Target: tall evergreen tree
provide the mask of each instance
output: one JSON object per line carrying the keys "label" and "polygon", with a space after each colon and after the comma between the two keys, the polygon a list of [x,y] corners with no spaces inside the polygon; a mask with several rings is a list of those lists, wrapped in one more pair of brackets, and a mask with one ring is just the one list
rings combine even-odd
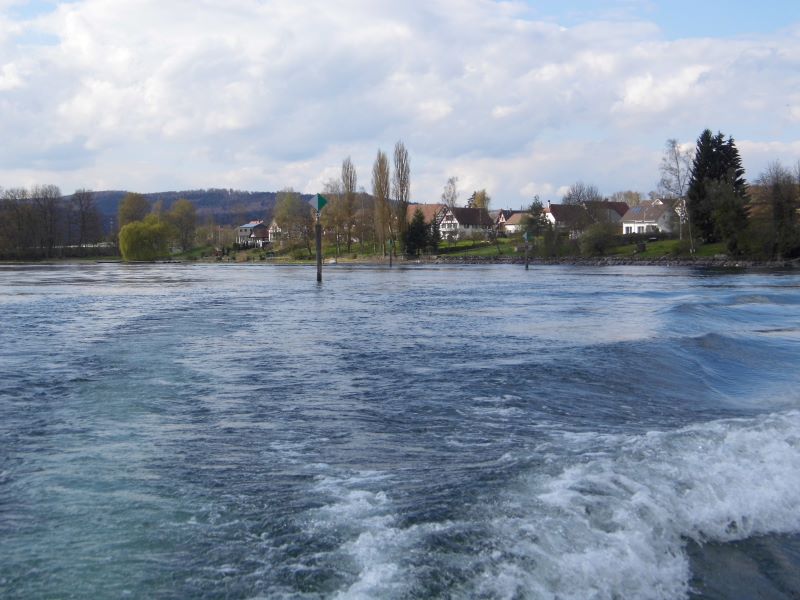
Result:
{"label": "tall evergreen tree", "polygon": [[724,239],[731,240],[731,235],[746,219],[745,207],[747,191],[741,159],[733,139],[719,132],[715,135],[707,128],[698,139],[687,196],[688,200],[687,207],[691,224],[707,243]]}
{"label": "tall evergreen tree", "polygon": [[417,208],[410,223],[403,234],[403,241],[406,254],[410,256],[416,256],[419,252],[424,250],[428,242],[428,227],[425,221],[423,212]]}

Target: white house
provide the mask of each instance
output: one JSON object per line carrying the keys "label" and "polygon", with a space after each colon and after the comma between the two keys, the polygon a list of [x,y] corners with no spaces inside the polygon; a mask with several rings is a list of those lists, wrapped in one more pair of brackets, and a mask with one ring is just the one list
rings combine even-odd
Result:
{"label": "white house", "polygon": [[238,227],[237,232],[237,243],[242,246],[251,246],[262,247],[267,240],[268,234],[267,226],[260,220],[256,221],[252,221]]}
{"label": "white house", "polygon": [[523,231],[526,217],[530,216],[528,213],[520,211],[515,211],[512,215],[505,219],[503,223],[503,230],[508,234],[515,234]]}
{"label": "white house", "polygon": [[568,232],[571,238],[576,238],[580,236],[584,229],[593,223],[594,221],[586,208],[581,204],[552,204],[549,201],[543,212],[550,224],[556,229],[560,231]]}
{"label": "white house", "polygon": [[460,239],[476,233],[483,235],[487,234],[493,229],[494,223],[487,210],[482,208],[448,207],[445,205],[440,213],[439,230],[443,239]]}
{"label": "white house", "polygon": [[664,232],[671,233],[677,222],[677,214],[672,206],[661,200],[656,199],[651,201],[643,201],[638,205],[629,209],[622,218],[622,228],[623,234]]}
{"label": "white house", "polygon": [[273,218],[268,228],[267,233],[267,239],[269,243],[273,243],[280,240],[283,232],[277,221]]}

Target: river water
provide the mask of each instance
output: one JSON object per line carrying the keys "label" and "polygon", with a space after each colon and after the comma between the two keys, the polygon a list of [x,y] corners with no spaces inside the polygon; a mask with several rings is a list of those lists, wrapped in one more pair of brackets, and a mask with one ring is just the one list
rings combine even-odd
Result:
{"label": "river water", "polygon": [[493,266],[331,267],[318,287],[313,268],[258,265],[0,265],[0,596],[4,598],[585,598],[798,598],[800,591],[800,279],[799,273],[741,273],[658,267]]}

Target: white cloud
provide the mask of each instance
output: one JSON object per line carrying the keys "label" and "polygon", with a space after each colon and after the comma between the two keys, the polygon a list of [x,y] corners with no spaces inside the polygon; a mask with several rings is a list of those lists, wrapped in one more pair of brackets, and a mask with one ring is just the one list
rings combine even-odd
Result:
{"label": "white cloud", "polygon": [[[534,194],[554,200],[576,179],[596,184],[606,193],[631,188],[646,191],[655,186],[660,153],[667,137],[691,141],[707,126],[755,143],[791,145],[800,138],[800,36],[791,28],[767,37],[663,41],[655,24],[635,20],[585,22],[572,28],[534,19],[524,3],[479,0],[437,0],[402,3],[362,0],[325,1],[187,0],[86,0],[58,5],[57,10],[23,21],[0,16],[0,137],[13,142],[0,151],[0,185],[15,185],[36,174],[65,188],[103,185],[144,191],[209,186],[316,191],[350,154],[367,189],[374,152],[403,138],[412,156],[412,200],[437,200],[448,175],[458,174],[463,190],[487,187],[496,205],[528,203]],[[769,151],[742,151],[747,169],[758,169]],[[22,39],[31,34],[56,36],[57,44],[23,44]]]}
{"label": "white cloud", "polygon": [[8,91],[22,86],[23,84],[17,65],[12,63],[0,66],[0,91]]}

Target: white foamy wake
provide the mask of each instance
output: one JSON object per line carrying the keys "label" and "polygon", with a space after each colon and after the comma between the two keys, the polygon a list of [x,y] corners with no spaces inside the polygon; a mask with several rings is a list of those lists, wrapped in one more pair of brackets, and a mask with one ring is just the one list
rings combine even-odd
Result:
{"label": "white foamy wake", "polygon": [[656,432],[640,435],[559,434],[538,450],[532,469],[502,490],[489,490],[463,507],[462,519],[402,527],[390,493],[393,482],[387,474],[321,478],[316,491],[331,501],[313,512],[309,525],[316,535],[335,537],[339,542],[336,562],[349,574],[349,583],[341,588],[336,598],[390,598],[425,595],[426,585],[415,580],[418,573],[448,570],[446,593],[440,588],[431,593],[455,598],[618,599],[674,599],[688,596],[691,576],[686,548],[687,540],[727,542],[761,534],[800,532],[800,412],[789,412],[752,419],[716,421],[669,432]]}
{"label": "white foamy wake", "polygon": [[397,524],[397,509],[384,491],[370,491],[366,489],[392,485],[389,476],[373,472],[325,477],[318,481],[316,492],[332,501],[311,513],[308,527],[321,536],[329,535],[341,541],[338,561],[340,570],[353,573],[352,581],[333,597],[342,600],[404,597],[414,577],[407,570],[408,557],[415,553],[418,542],[426,536],[446,527],[436,523],[402,527]]}
{"label": "white foamy wake", "polygon": [[[790,412],[749,420],[727,420],[693,426],[678,431],[634,436],[564,435],[559,442],[564,448],[549,447],[545,469],[553,474],[531,473],[518,488],[506,491],[491,521],[501,549],[486,559],[474,584],[475,593],[492,597],[524,597],[570,599],[609,598],[678,598],[688,596],[690,575],[685,546],[687,540],[728,542],[758,534],[800,532],[800,412]],[[563,460],[565,447],[569,449],[569,466],[553,469]]]}

